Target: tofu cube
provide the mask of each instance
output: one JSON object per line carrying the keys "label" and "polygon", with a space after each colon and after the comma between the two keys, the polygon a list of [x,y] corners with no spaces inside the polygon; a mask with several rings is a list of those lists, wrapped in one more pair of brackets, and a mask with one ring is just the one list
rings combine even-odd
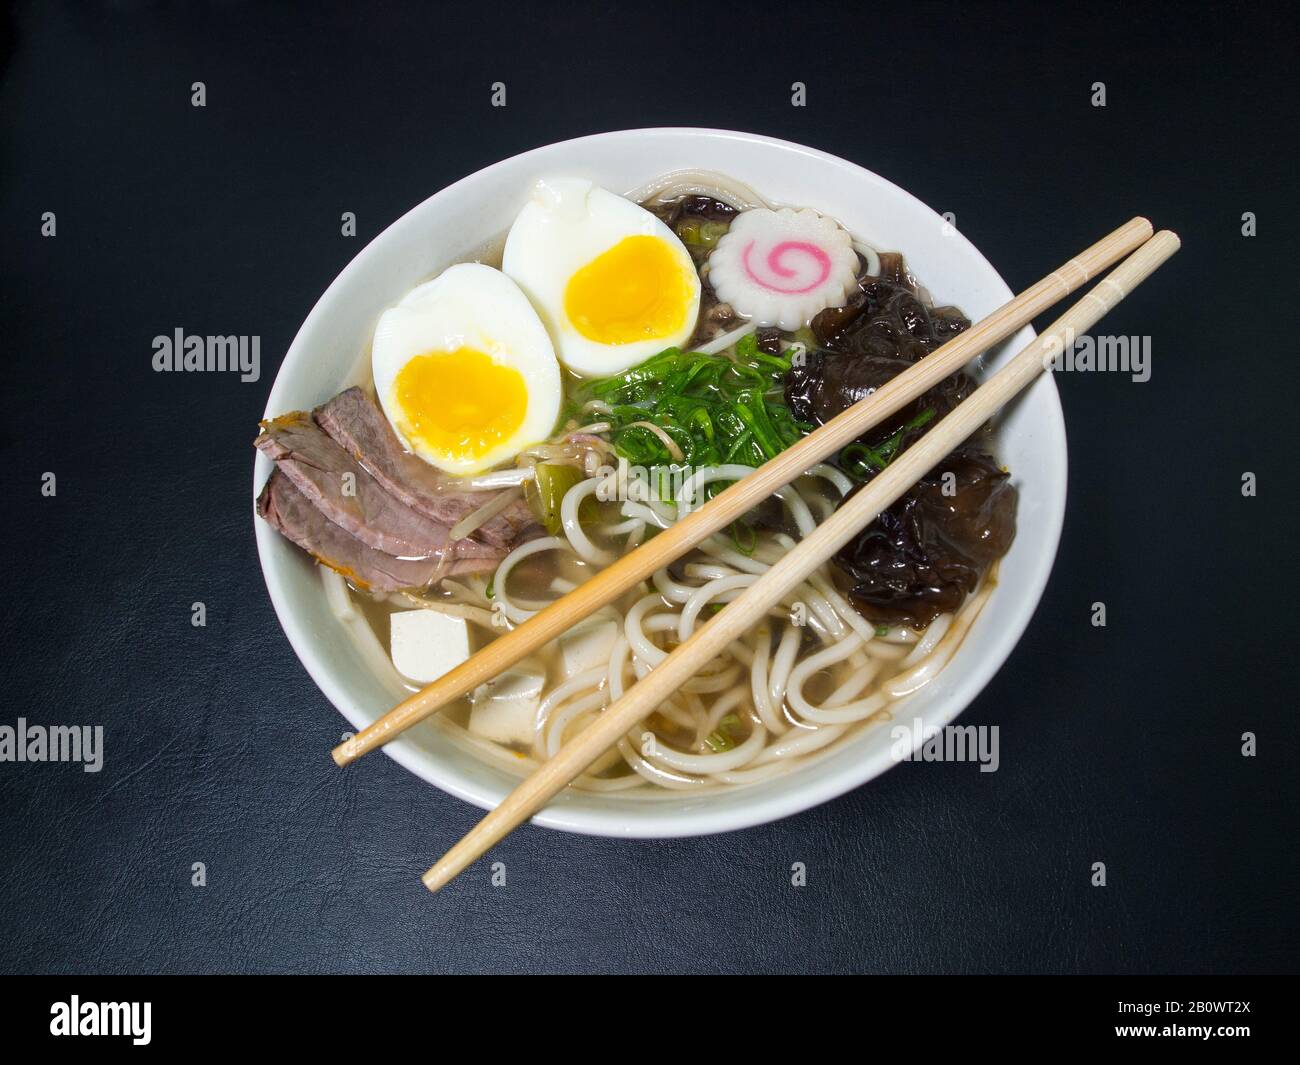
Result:
{"label": "tofu cube", "polygon": [[581,625],[559,638],[559,648],[562,669],[566,680],[607,663],[619,631],[618,622],[598,618],[595,622]]}
{"label": "tofu cube", "polygon": [[544,672],[530,664],[521,663],[474,691],[468,727],[470,731],[496,742],[509,745],[527,747],[533,743],[535,725],[544,687]]}
{"label": "tofu cube", "polygon": [[431,608],[393,613],[390,624],[390,646],[393,663],[399,673],[417,683],[426,684],[434,681],[470,657],[469,636],[465,619],[452,617]]}

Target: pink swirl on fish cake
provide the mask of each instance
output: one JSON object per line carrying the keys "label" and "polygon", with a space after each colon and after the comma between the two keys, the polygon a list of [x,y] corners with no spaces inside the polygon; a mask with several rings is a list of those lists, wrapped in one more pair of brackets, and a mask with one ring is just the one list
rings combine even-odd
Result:
{"label": "pink swirl on fish cake", "polygon": [[814,280],[801,287],[787,287],[761,277],[752,266],[751,257],[756,241],[752,240],[745,246],[742,256],[742,262],[746,275],[759,286],[770,292],[795,295],[810,292],[824,283],[831,273],[831,258],[819,245],[804,241],[783,241],[773,246],[766,255],[765,266],[775,278],[791,278],[797,276],[798,271],[782,264],[782,260],[792,254],[809,256],[817,264],[818,274]]}
{"label": "pink swirl on fish cake", "polygon": [[719,300],[758,326],[777,326],[790,332],[804,326],[820,311],[831,306],[842,306],[855,284],[860,263],[850,235],[832,219],[809,209],[782,208],[757,208],[740,211],[725,234],[721,236],[708,260],[708,278]]}

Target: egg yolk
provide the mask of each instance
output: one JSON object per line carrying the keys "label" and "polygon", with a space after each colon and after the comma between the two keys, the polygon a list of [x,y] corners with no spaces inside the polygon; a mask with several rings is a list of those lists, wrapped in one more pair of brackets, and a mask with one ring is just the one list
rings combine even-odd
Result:
{"label": "egg yolk", "polygon": [[477,460],[519,431],[527,409],[527,390],[523,376],[517,370],[495,362],[485,353],[465,346],[452,352],[432,352],[413,357],[398,372],[393,387],[396,404],[403,417],[402,432],[417,450],[429,450],[455,460]]}
{"label": "egg yolk", "polygon": [[578,270],[570,279],[565,292],[565,313],[575,329],[586,338],[603,344],[622,344],[667,336],[682,329],[695,291],[675,252],[660,238],[641,235],[625,238]]}

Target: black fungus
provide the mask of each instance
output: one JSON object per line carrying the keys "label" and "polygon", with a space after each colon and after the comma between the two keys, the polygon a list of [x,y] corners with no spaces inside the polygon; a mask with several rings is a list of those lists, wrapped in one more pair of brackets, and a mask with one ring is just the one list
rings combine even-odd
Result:
{"label": "black fungus", "polygon": [[759,350],[769,355],[780,356],[785,348],[785,344],[780,330],[772,327],[756,328],[755,335],[756,345]]}
{"label": "black fungus", "polygon": [[[958,609],[991,564],[1008,550],[1014,536],[1018,494],[1007,473],[974,442],[957,449],[836,555],[834,564],[849,586],[849,598],[863,615],[874,622],[924,628],[940,614]],[[821,311],[810,324],[820,350],[810,351],[785,376],[785,399],[796,419],[821,425],[879,388],[971,325],[956,307],[928,307],[901,254],[882,253],[879,274],[860,277],[845,306]],[[973,392],[975,381],[961,372],[951,375],[864,435],[860,442],[886,463],[904,450]],[[877,467],[847,464],[853,445],[842,454],[840,462],[857,475],[871,477]]]}
{"label": "black fungus", "polygon": [[[822,351],[808,353],[787,372],[785,380],[785,399],[794,417],[800,421],[817,425],[823,424],[879,388],[911,365],[906,359],[877,354],[850,354]],[[909,445],[925,428],[907,429],[908,424],[915,421],[928,410],[933,411],[924,422],[927,426],[946,415],[968,396],[975,387],[973,380],[964,373],[957,373],[947,378],[864,435],[862,442],[874,447],[903,429],[900,451]]]}
{"label": "black fungus", "polygon": [[883,624],[903,624],[921,629],[940,614],[957,610],[990,565],[1007,551],[1015,535],[1017,491],[992,456],[967,446],[953,453],[836,555],[833,563],[850,583],[849,598],[867,619]]}
{"label": "black fungus", "polygon": [[711,285],[706,278],[701,281],[700,309],[695,330],[687,345],[688,350],[699,347],[723,333],[735,328],[739,323],[739,318],[729,304],[719,300]]}
{"label": "black fungus", "polygon": [[737,209],[721,201],[705,195],[689,195],[678,201],[683,216],[690,216],[709,221],[726,222],[732,221],[738,213]]}
{"label": "black fungus", "polygon": [[929,310],[920,298],[915,281],[908,272],[899,255],[881,254],[881,274],[877,276],[863,275],[845,306],[823,310],[811,321],[811,329],[819,345],[828,350],[849,354],[865,354],[898,357],[913,363],[970,326],[969,320],[952,307]]}
{"label": "black fungus", "polygon": [[671,228],[675,228],[679,220],[690,217],[699,221],[731,222],[739,211],[721,201],[705,195],[689,195],[666,202],[646,206],[647,209]]}

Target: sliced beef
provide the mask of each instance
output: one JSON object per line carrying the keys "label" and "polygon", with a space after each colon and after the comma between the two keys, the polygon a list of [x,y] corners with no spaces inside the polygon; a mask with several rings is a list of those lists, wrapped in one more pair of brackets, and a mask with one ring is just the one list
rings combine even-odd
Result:
{"label": "sliced beef", "polygon": [[[451,480],[405,450],[383,413],[369,395],[353,386],[314,410],[314,419],[326,433],[355,459],[386,491],[412,509],[448,528],[491,500],[490,493],[459,491]],[[510,547],[541,529],[527,503],[520,499],[475,530],[475,538],[497,547]]]}
{"label": "sliced beef", "polygon": [[[374,550],[407,559],[440,559],[449,551],[449,528],[416,511],[393,496],[346,451],[320,429],[307,412],[293,412],[264,423],[254,445],[270,457],[293,484],[330,521]],[[459,543],[454,557],[479,555],[492,558],[500,553],[490,546],[469,540]]]}
{"label": "sliced beef", "polygon": [[258,514],[287,538],[312,555],[323,564],[341,573],[356,585],[382,591],[425,586],[437,579],[462,573],[486,572],[494,568],[502,556],[501,551],[490,557],[457,558],[454,549],[437,557],[416,560],[395,557],[371,548],[329,520],[281,469],[277,468],[271,475],[257,501]]}

